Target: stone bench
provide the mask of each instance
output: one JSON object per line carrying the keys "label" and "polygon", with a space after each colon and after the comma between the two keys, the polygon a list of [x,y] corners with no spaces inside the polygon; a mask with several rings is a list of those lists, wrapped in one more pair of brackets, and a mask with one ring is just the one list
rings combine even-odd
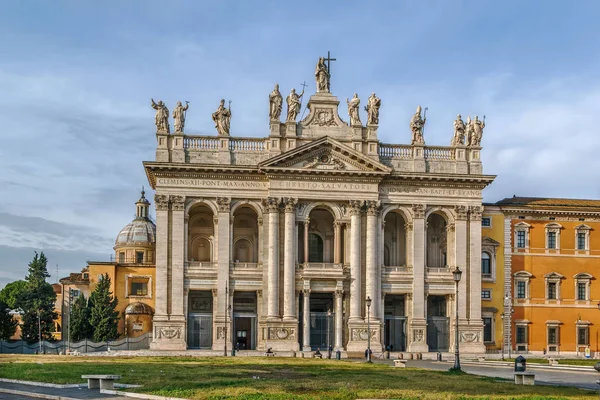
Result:
{"label": "stone bench", "polygon": [[531,372],[515,372],[514,375],[514,383],[518,385],[534,385],[535,383],[535,374]]}
{"label": "stone bench", "polygon": [[406,364],[407,360],[401,359],[395,359],[397,360],[393,360],[394,364],[394,367],[402,368],[406,368]]}
{"label": "stone bench", "polygon": [[270,356],[274,357],[275,355],[275,353],[273,352],[265,352],[265,356],[269,357]]}
{"label": "stone bench", "polygon": [[548,359],[549,365],[550,365],[554,366],[559,365],[559,361],[556,359],[550,358]]}
{"label": "stone bench", "polygon": [[478,362],[485,362],[485,357],[483,356],[478,356],[477,358]]}
{"label": "stone bench", "polygon": [[117,375],[82,375],[82,379],[88,379],[88,389],[114,389],[114,384],[115,380],[121,379],[121,376]]}

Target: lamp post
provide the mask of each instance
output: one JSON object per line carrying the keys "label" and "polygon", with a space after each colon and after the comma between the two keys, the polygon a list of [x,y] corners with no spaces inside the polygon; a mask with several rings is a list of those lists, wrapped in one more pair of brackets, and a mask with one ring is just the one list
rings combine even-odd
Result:
{"label": "lamp post", "polygon": [[229,303],[228,286],[226,281],[225,288],[225,316],[224,337],[224,355],[226,358],[227,354],[227,341],[228,325],[228,321],[229,313],[231,309],[231,305]]}
{"label": "lamp post", "polygon": [[367,307],[368,311],[367,316],[367,334],[368,338],[367,357],[367,361],[368,363],[372,363],[371,356],[371,346],[370,348],[371,343],[370,322],[370,308],[372,303],[372,299],[369,297],[367,297],[366,302]]}
{"label": "lamp post", "polygon": [[461,370],[460,364],[459,353],[459,321],[458,312],[459,308],[458,303],[458,286],[461,279],[462,272],[457,265],[457,267],[453,272],[453,276],[455,283],[455,327],[455,356],[454,367],[452,367],[456,370]]}
{"label": "lamp post", "polygon": [[328,359],[332,358],[331,357],[330,342],[330,318],[332,314],[330,309],[328,309],[327,314],[327,322],[326,326],[327,332],[327,341]]}

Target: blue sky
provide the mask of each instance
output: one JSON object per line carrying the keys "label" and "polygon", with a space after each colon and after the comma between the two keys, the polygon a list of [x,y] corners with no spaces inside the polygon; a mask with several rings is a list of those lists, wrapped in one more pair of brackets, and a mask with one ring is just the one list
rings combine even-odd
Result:
{"label": "blue sky", "polygon": [[342,101],[356,91],[364,102],[373,90],[382,100],[379,135],[383,142],[406,143],[410,140],[409,120],[418,104],[429,107],[425,138],[428,145],[449,145],[455,114],[488,116],[483,141],[484,171],[499,177],[484,193],[486,202],[513,195],[600,198],[600,133],[600,44],[597,39],[600,3],[593,1],[562,2],[541,1],[310,1],[294,2],[206,1],[4,2],[0,16],[0,111],[2,126],[0,149],[0,286],[23,276],[34,249],[43,249],[48,254],[53,275],[58,263],[60,277],[84,267],[86,259],[108,259],[117,232],[132,219],[140,187],[147,184],[141,162],[154,158],[155,141],[151,97],[165,101],[171,110],[177,100],[190,100],[186,129],[189,133],[216,134],[210,116],[221,98],[232,100],[232,136],[266,136],[268,132],[268,94],[278,82],[284,95],[306,81],[308,94],[315,92],[313,74],[317,58],[330,50],[338,60],[332,64],[332,90]]}

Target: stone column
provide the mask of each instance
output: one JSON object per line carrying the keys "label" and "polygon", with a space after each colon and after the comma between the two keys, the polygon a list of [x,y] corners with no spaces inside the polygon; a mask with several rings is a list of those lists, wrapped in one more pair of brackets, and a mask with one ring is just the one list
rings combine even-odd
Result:
{"label": "stone column", "polygon": [[171,226],[171,260],[172,276],[171,299],[172,299],[170,320],[185,321],[184,310],[184,264],[185,232],[184,210],[185,206],[185,196],[171,195],[170,197],[172,213]]}
{"label": "stone column", "polygon": [[311,351],[310,338],[310,289],[305,288],[303,291],[303,351]]}
{"label": "stone column", "polygon": [[341,261],[341,229],[342,223],[339,221],[335,221],[334,224],[334,263],[338,265]]}
{"label": "stone column", "polygon": [[156,194],[154,199],[156,210],[156,251],[155,255],[156,265],[156,312],[154,316],[154,321],[164,320],[168,320],[168,252],[169,210],[169,199],[167,195]]}
{"label": "stone column", "polygon": [[284,250],[284,307],[283,318],[286,320],[296,320],[295,313],[295,269],[294,250],[295,228],[295,216],[297,199],[289,198],[284,199],[285,211],[285,227]]}
{"label": "stone column", "polygon": [[335,293],[335,345],[334,350],[343,350],[343,342],[342,338],[343,326],[343,290],[336,290]]}
{"label": "stone column", "polygon": [[265,200],[265,208],[269,214],[268,254],[268,292],[267,297],[268,307],[267,318],[272,319],[279,319],[279,207],[280,199],[270,197]]}
{"label": "stone column", "polygon": [[425,278],[425,218],[426,205],[422,204],[415,204],[412,206],[413,214],[413,255],[412,259],[413,263],[413,285],[412,289],[413,293],[412,302],[412,321],[410,321],[409,340],[408,350],[412,352],[428,352],[428,347],[426,339],[425,292],[424,294]]}
{"label": "stone column", "polygon": [[351,249],[350,260],[351,279],[350,288],[350,314],[349,319],[355,321],[362,320],[361,315],[361,254],[360,250],[361,244],[361,217],[360,212],[364,201],[352,200],[350,202],[351,228],[351,232],[350,245]]}
{"label": "stone column", "polygon": [[217,272],[217,280],[218,294],[217,299],[218,307],[215,314],[218,320],[222,320],[224,325],[226,313],[225,306],[227,301],[225,291],[226,286],[229,287],[230,257],[230,199],[223,197],[217,198],[218,214],[218,231],[217,229],[218,240],[217,255],[218,253]]}
{"label": "stone column", "polygon": [[[455,259],[454,265],[449,268],[454,269],[457,265],[463,273],[458,289],[459,293],[458,297],[459,323],[462,324],[467,322],[467,283],[468,279],[467,264],[467,207],[460,205],[455,207],[455,212],[454,243],[455,247],[454,251]],[[452,310],[452,316],[455,312],[455,309]],[[480,296],[478,302],[481,303]],[[481,231],[481,227],[479,227],[479,231]]]}
{"label": "stone column", "polygon": [[[367,201],[366,253],[366,280],[365,285],[366,287],[365,296],[372,298],[371,313],[371,319],[377,321],[379,318],[379,308],[381,296],[378,290],[377,274],[378,246],[377,241],[378,231],[377,227],[380,205],[379,201]],[[366,316],[368,310],[366,305],[364,311]]]}
{"label": "stone column", "polygon": [[304,254],[304,263],[308,263],[309,257],[309,245],[308,241],[309,227],[310,220],[306,219],[303,223],[304,229],[303,233],[304,237],[304,250],[303,248]]}
{"label": "stone column", "polygon": [[483,341],[483,323],[481,313],[481,303],[480,299],[481,291],[481,221],[483,206],[471,206],[469,210],[470,220],[469,218],[470,247],[469,284],[469,331],[473,333],[471,337],[479,337],[479,340],[470,343],[469,349],[480,352],[486,351]]}

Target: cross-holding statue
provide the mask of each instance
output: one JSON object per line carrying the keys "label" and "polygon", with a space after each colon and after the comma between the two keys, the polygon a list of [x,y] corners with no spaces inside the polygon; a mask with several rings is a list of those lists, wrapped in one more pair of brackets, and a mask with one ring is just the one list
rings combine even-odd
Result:
{"label": "cross-holding statue", "polygon": [[336,58],[331,58],[329,50],[326,57],[320,57],[316,67],[315,74],[316,81],[317,85],[317,92],[330,92],[331,65],[331,61],[336,61]]}
{"label": "cross-holding statue", "polygon": [[465,128],[466,128],[465,124],[462,119],[460,113],[459,115],[458,113],[457,118],[454,122],[454,135],[451,142],[451,146],[465,145]]}
{"label": "cross-holding statue", "polygon": [[187,111],[189,107],[189,103],[187,100],[185,106],[182,105],[181,101],[178,101],[176,106],[173,111],[172,116],[174,120],[175,133],[183,133],[184,129],[186,115],[186,111]]}
{"label": "cross-holding statue", "polygon": [[169,111],[166,106],[163,102],[159,100],[156,104],[152,98],[151,100],[151,106],[156,110],[155,119],[155,124],[158,132],[163,132],[170,133],[170,128],[168,120],[169,116]]}
{"label": "cross-holding statue", "polygon": [[283,101],[281,93],[279,91],[279,86],[280,85],[276,84],[273,91],[269,95],[269,104],[270,102],[269,114],[270,120],[279,121],[282,109],[282,103]]}
{"label": "cross-holding statue", "polygon": [[347,97],[348,113],[350,117],[350,126],[363,126],[360,120],[359,111],[360,100],[358,97],[357,93],[354,93],[353,97],[350,101]]}
{"label": "cross-holding statue", "polygon": [[229,108],[225,108],[225,101],[226,100],[222,99],[218,108],[212,115],[212,118],[215,123],[215,127],[217,130],[219,135],[229,136],[230,131],[231,109],[231,101],[229,101]]}
{"label": "cross-holding statue", "polygon": [[410,128],[412,132],[412,138],[411,145],[424,145],[425,143],[423,135],[423,129],[426,122],[426,115],[427,107],[425,110],[425,115],[422,117],[421,115],[422,109],[419,104],[415,113],[411,119],[410,124]]}
{"label": "cross-holding statue", "polygon": [[299,96],[296,92],[292,87],[290,94],[288,95],[286,100],[288,107],[287,117],[286,122],[295,122],[298,115],[301,109],[301,99],[304,93],[304,88]]}
{"label": "cross-holding statue", "polygon": [[369,98],[366,107],[365,105],[365,110],[368,115],[367,121],[367,125],[379,125],[379,109],[381,105],[381,99],[377,97],[374,91]]}

